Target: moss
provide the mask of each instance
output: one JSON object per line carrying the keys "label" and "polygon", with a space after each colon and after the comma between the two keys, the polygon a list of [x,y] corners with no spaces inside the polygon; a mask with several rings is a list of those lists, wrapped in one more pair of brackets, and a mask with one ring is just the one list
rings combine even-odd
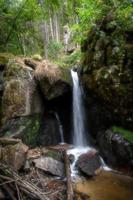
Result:
{"label": "moss", "polygon": [[6,65],[9,61],[12,57],[13,59],[13,54],[7,53],[0,53],[0,66]]}
{"label": "moss", "polygon": [[27,119],[26,126],[26,132],[23,139],[24,142],[29,145],[34,146],[36,145],[37,139],[39,133],[40,125],[40,120],[41,120],[39,115],[35,115],[33,119]]}
{"label": "moss", "polygon": [[8,66],[7,68],[6,75],[6,79],[9,79],[11,77],[15,77],[13,76],[18,77],[22,77],[26,78],[27,76],[27,72],[23,67],[21,64],[17,63],[12,63],[16,61],[11,61]]}
{"label": "moss", "polygon": [[47,156],[59,161],[63,160],[63,156],[62,153],[50,150],[44,155]]}
{"label": "moss", "polygon": [[2,135],[6,136],[10,136],[9,137],[13,135],[14,136],[21,138],[24,143],[32,147],[36,146],[37,144],[37,139],[39,134],[41,119],[41,115],[37,114],[36,115],[30,116],[24,116],[16,118],[11,119],[6,122],[3,127]]}
{"label": "moss", "polygon": [[133,144],[133,132],[130,131],[122,128],[122,127],[113,126],[112,128],[111,128],[114,133],[119,133],[120,134],[127,140]]}

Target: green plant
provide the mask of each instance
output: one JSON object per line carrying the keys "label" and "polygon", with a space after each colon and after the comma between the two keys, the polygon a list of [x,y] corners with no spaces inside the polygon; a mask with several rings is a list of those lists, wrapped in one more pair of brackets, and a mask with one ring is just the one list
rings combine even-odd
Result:
{"label": "green plant", "polygon": [[50,41],[48,45],[48,57],[53,60],[54,59],[58,59],[59,55],[61,52],[61,51],[63,48],[62,44],[58,42],[54,41]]}
{"label": "green plant", "polygon": [[118,133],[122,135],[125,139],[132,143],[133,143],[133,132],[122,128],[122,127],[113,126],[112,128],[111,128],[114,133]]}

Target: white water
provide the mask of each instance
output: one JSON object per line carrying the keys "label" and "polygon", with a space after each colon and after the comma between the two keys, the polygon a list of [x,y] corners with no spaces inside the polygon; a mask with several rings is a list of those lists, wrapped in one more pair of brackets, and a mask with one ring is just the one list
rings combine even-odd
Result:
{"label": "white water", "polygon": [[64,138],[63,129],[59,116],[57,112],[55,112],[55,115],[58,123],[60,135],[61,140],[61,144],[65,143],[64,142]]}
{"label": "white water", "polygon": [[78,75],[76,71],[71,70],[71,74],[73,82],[73,135],[72,142],[74,146],[79,147],[85,147],[87,146],[87,142],[85,126],[85,115],[82,97],[81,87],[80,87]]}
{"label": "white water", "polygon": [[[92,150],[92,149],[94,149],[87,145],[90,143],[87,140],[87,136],[86,138],[87,131],[85,127],[85,112],[83,102],[82,93],[77,72],[71,70],[71,74],[73,82],[73,134],[72,143],[74,146],[74,148],[67,151],[69,156],[70,154],[74,155],[74,160],[71,166],[71,172],[73,177],[75,177],[77,175],[77,171],[75,170],[75,166],[79,156]],[[101,166],[102,166],[104,170],[110,170],[110,168],[108,168],[104,162],[104,160],[100,157],[101,162]]]}
{"label": "white water", "polygon": [[86,153],[90,150],[92,149],[88,147],[85,147],[81,148],[73,148],[68,150],[67,153],[69,155],[73,155],[74,156],[74,160],[72,164],[71,165],[71,176],[74,177],[78,174],[78,172],[75,168],[76,163],[80,155],[81,155]]}

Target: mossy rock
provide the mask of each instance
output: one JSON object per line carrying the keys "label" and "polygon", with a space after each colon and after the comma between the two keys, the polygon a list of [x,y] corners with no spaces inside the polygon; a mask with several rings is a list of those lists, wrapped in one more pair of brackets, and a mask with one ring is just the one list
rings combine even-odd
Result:
{"label": "mossy rock", "polygon": [[121,127],[114,126],[111,128],[114,134],[118,133],[119,134],[121,135],[127,140],[131,143],[133,144],[133,132],[129,130],[125,129]]}
{"label": "mossy rock", "polygon": [[47,60],[44,60],[41,64],[36,67],[35,72],[35,76],[37,80],[39,83],[42,93],[47,100],[51,100],[57,97],[62,96],[66,93],[70,91],[71,89],[71,85],[72,83],[70,70],[62,68],[52,63]]}
{"label": "mossy rock", "polygon": [[13,54],[9,53],[0,53],[0,70],[3,70],[11,58],[12,59],[14,57]]}
{"label": "mossy rock", "polygon": [[93,29],[88,33],[88,37],[85,41],[84,48],[83,47],[84,53],[82,67],[81,72],[82,72],[80,77],[83,85],[85,89],[85,93],[88,94],[90,93],[105,104],[105,105],[110,107],[111,112],[117,112],[120,117],[127,121],[131,119],[133,123],[133,110],[132,106],[133,102],[133,73],[132,66],[133,62],[132,57],[132,51],[133,47],[131,35],[128,31],[127,33],[122,26],[118,25],[114,15],[113,19],[107,15],[104,20],[103,20],[98,24],[99,30],[92,31]]}
{"label": "mossy rock", "polygon": [[50,157],[54,159],[59,161],[63,161],[64,158],[62,153],[54,150],[50,150],[44,154],[46,157]]}
{"label": "mossy rock", "polygon": [[28,145],[32,147],[36,146],[37,144],[37,139],[39,134],[41,119],[41,115],[38,114],[37,116],[37,114],[32,116],[21,117],[14,119],[8,120],[4,126],[3,127],[3,131],[2,129],[1,134],[5,136],[18,138],[22,139],[23,142]]}

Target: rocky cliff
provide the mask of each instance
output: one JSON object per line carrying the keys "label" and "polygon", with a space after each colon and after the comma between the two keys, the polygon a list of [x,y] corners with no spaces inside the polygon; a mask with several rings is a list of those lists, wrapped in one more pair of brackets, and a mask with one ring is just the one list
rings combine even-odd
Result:
{"label": "rocky cliff", "polygon": [[[111,146],[107,145],[107,138],[110,134],[107,129],[111,128],[114,124],[128,129],[133,130],[133,70],[132,66],[133,62],[133,49],[132,30],[123,30],[125,29],[116,22],[115,14],[109,14],[96,24],[96,26],[89,31],[87,39],[83,42],[82,49],[84,56],[80,73],[80,78],[84,88],[86,94],[86,98],[88,113],[88,122],[90,122],[90,126],[91,132],[96,139],[102,150],[102,152],[108,161],[107,154],[112,151],[112,147],[117,151],[113,151],[113,157],[118,150],[119,152],[115,159],[118,164],[117,157],[122,157],[121,162],[124,157],[129,156],[128,150],[126,150],[126,155],[120,155],[125,153],[120,153],[121,149],[126,149],[126,145],[129,146],[126,142],[121,142],[119,136],[117,142],[115,137],[115,148],[111,145],[114,143],[114,139],[108,140]],[[108,146],[108,148],[103,148],[103,145]],[[120,150],[120,146],[124,146],[121,148]],[[129,159],[131,162],[132,158]],[[132,151],[132,146],[130,150]],[[105,151],[110,148],[110,150]],[[112,138],[113,136],[109,137]]]}
{"label": "rocky cliff", "polygon": [[[42,59],[38,60],[29,58],[20,57],[8,56],[8,54],[0,54],[0,91],[1,95],[0,102],[0,107],[1,135],[4,135],[13,137],[22,138],[25,143],[32,146],[38,144],[50,145],[51,144],[56,144],[60,142],[59,127],[55,114],[55,112],[59,112],[61,111],[67,113],[65,109],[69,110],[67,105],[70,103],[69,98],[67,98],[69,92],[69,96],[71,99],[71,80],[70,71],[66,69],[60,68],[52,63],[48,61]],[[64,105],[64,100],[59,100],[64,98],[66,106],[63,110],[59,108]]]}

